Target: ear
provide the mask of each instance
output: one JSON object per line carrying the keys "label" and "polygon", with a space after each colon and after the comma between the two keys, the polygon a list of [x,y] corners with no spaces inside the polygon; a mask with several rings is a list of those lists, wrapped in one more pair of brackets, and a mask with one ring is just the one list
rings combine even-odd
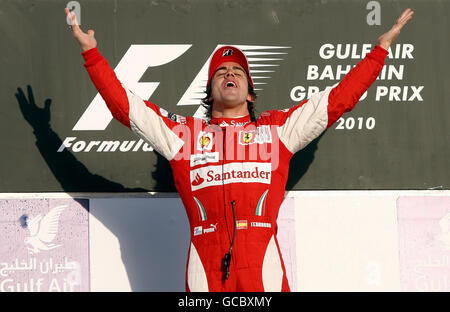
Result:
{"label": "ear", "polygon": [[246,100],[250,102],[254,102],[254,100],[251,94],[249,93],[248,92]]}

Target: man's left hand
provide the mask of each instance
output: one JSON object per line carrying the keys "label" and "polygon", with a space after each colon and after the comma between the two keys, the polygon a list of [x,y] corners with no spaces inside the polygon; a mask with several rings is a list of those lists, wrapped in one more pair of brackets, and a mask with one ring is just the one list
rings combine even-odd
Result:
{"label": "man's left hand", "polygon": [[378,38],[378,44],[382,47],[387,50],[396,38],[400,33],[401,30],[412,17],[414,13],[409,7],[408,9],[407,9],[403,12],[397,20],[396,24],[387,32],[382,35]]}

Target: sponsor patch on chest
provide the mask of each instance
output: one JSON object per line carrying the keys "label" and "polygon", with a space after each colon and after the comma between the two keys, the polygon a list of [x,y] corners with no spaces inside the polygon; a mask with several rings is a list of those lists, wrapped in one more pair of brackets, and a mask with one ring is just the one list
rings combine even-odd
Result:
{"label": "sponsor patch on chest", "polygon": [[271,131],[269,126],[260,126],[256,128],[257,129],[245,131],[247,130],[244,130],[239,132],[239,144],[242,145],[256,144],[272,143],[272,138]]}
{"label": "sponsor patch on chest", "polygon": [[190,171],[191,185],[193,191],[207,187],[214,186],[218,186],[231,183],[257,183],[270,184],[271,180],[271,163],[247,162],[235,162],[222,165],[210,166],[200,168]]}

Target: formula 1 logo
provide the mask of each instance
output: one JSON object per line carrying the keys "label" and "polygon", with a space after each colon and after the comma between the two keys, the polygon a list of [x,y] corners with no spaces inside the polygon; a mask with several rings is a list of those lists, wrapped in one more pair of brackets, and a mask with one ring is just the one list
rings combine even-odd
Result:
{"label": "formula 1 logo", "polygon": [[[189,44],[177,44],[153,45],[131,45],[114,70],[120,82],[135,94],[145,100],[149,100],[161,82],[139,82],[141,78],[148,68],[160,66],[171,62],[182,56],[193,45]],[[261,86],[265,85],[270,77],[269,75],[274,72],[279,62],[283,60],[282,56],[286,54],[285,49],[291,48],[284,46],[233,45],[242,50],[248,59],[250,71],[255,85],[255,91],[262,90]],[[72,130],[76,131],[99,130],[105,130],[113,118],[104,101],[98,92]],[[204,111],[201,105],[201,99],[206,88],[209,64],[214,52],[226,44],[219,44],[212,52],[180,100],[178,101],[177,106],[188,105],[195,105],[199,106],[194,116],[199,117],[203,117]]]}

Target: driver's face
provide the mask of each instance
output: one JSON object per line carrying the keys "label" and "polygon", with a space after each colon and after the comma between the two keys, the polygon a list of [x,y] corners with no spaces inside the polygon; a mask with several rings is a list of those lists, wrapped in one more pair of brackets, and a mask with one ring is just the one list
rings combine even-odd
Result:
{"label": "driver's face", "polygon": [[251,96],[249,95],[247,74],[243,68],[237,62],[226,62],[219,65],[214,74],[211,81],[211,90],[212,88],[211,96],[214,102],[215,103],[220,102],[226,107],[231,107],[239,105],[246,104],[247,100],[251,101]]}

